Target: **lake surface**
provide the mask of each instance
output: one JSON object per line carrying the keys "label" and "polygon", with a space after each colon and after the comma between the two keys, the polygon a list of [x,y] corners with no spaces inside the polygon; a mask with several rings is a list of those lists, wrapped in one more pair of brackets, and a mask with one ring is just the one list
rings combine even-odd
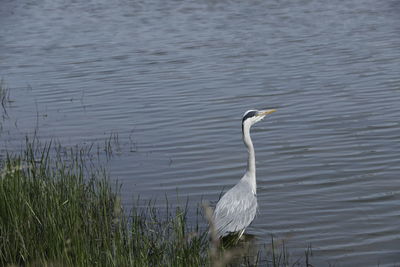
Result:
{"label": "lake surface", "polygon": [[226,190],[237,182],[244,172],[247,154],[241,139],[241,116],[248,109],[277,108],[277,112],[252,128],[252,138],[256,148],[259,214],[247,232],[257,236],[260,243],[270,243],[271,233],[278,239],[285,239],[294,258],[303,256],[309,242],[313,249],[312,263],[316,266],[393,266],[400,261],[400,2],[367,0],[333,1],[302,0],[298,1],[154,0],[107,0],[88,1],[40,0],[36,1],[2,0],[0,7],[0,75],[11,90],[12,106],[7,109],[8,117],[2,121],[1,151],[19,149],[26,135],[37,129],[41,140],[57,139],[65,145],[101,143],[111,135],[118,136],[118,149],[109,164],[111,176],[121,182],[124,201],[129,204],[139,193],[142,199],[157,199],[157,204],[163,206],[166,195],[171,203],[185,202],[189,197],[189,207],[194,209],[201,199],[216,201],[221,191]]}

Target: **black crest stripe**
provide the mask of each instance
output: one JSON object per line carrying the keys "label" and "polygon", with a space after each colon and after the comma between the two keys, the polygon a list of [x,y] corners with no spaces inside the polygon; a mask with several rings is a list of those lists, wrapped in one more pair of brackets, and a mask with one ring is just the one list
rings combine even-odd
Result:
{"label": "black crest stripe", "polygon": [[249,112],[243,117],[242,122],[243,124],[245,120],[249,118],[253,117],[258,113],[255,111],[251,111]]}
{"label": "black crest stripe", "polygon": [[242,133],[243,131],[244,123],[246,119],[253,117],[257,114],[257,111],[250,111],[243,117],[242,122]]}

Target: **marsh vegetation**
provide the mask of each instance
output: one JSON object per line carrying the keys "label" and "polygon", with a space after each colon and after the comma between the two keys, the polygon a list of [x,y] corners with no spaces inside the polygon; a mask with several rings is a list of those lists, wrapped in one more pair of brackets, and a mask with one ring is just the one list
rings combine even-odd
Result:
{"label": "marsh vegetation", "polygon": [[[119,194],[119,184],[110,183],[106,170],[94,166],[90,148],[66,148],[55,142],[40,144],[37,138],[27,139],[25,149],[20,153],[8,154],[2,164],[0,180],[0,265],[5,266],[9,265],[42,266],[48,265],[77,266],[224,266],[230,262],[248,265],[260,265],[260,255],[251,261],[246,254],[246,244],[233,248],[223,248],[217,239],[209,240],[208,229],[199,223],[190,226],[187,222],[187,208],[166,209],[162,212],[150,203],[146,206],[135,206],[129,211],[124,210]],[[282,249],[273,244],[269,251],[270,259],[261,264],[269,266],[287,266],[290,262],[287,251],[283,245]],[[200,207],[197,212],[198,220],[204,220]],[[302,265],[297,260],[291,264]]]}

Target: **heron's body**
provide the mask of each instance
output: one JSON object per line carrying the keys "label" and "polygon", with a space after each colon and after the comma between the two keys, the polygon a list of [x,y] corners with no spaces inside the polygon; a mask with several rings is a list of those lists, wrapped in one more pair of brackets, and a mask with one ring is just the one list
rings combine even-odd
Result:
{"label": "heron's body", "polygon": [[227,191],[219,201],[216,206],[213,217],[216,230],[218,237],[223,237],[230,234],[234,234],[238,233],[240,237],[249,224],[253,221],[257,211],[256,182],[255,153],[250,134],[250,127],[257,122],[263,119],[266,115],[276,111],[274,110],[259,111],[251,110],[245,113],[242,122],[243,140],[249,153],[247,165],[247,170],[245,174],[242,178],[234,187]]}
{"label": "heron's body", "polygon": [[253,220],[256,214],[257,208],[257,198],[246,176],[244,176],[236,185],[224,194],[217,204],[214,214],[215,225],[218,237],[222,237],[232,233],[236,233],[245,229]]}

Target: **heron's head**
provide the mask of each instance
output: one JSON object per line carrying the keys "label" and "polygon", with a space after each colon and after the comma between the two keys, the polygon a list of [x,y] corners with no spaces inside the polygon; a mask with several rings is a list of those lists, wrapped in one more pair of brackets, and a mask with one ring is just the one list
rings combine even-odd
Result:
{"label": "heron's head", "polygon": [[242,128],[244,128],[246,126],[250,127],[249,128],[254,124],[260,121],[266,116],[276,111],[275,109],[270,109],[266,110],[249,110],[244,113],[242,121]]}

